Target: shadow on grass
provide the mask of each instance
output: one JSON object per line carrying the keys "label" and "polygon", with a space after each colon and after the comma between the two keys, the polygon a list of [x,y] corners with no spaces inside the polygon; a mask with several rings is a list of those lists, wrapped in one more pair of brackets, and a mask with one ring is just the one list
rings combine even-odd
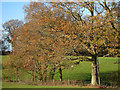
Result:
{"label": "shadow on grass", "polygon": [[117,86],[119,85],[118,82],[119,77],[118,79],[119,74],[118,71],[116,71],[112,72],[100,73],[101,79],[101,84],[103,85],[110,86],[114,86],[112,87]]}
{"label": "shadow on grass", "polygon": [[[119,86],[119,80],[120,82],[119,78],[119,74],[118,71],[111,71],[113,72],[100,73],[101,83],[101,85],[109,86],[114,87]],[[86,83],[90,83],[91,81],[91,76],[85,80]]]}
{"label": "shadow on grass", "polygon": [[[110,71],[112,72],[108,72],[100,73],[101,83],[101,85],[114,87],[119,86],[119,80],[120,82],[119,78],[119,74],[118,71]],[[89,73],[82,73],[81,77],[82,76],[84,76],[84,80],[79,80],[81,79],[76,80],[77,85],[78,84],[80,84],[82,81],[82,85],[85,85],[90,84],[91,80],[91,74]],[[80,75],[76,77],[77,79]],[[78,83],[77,83],[77,82],[78,82]]]}

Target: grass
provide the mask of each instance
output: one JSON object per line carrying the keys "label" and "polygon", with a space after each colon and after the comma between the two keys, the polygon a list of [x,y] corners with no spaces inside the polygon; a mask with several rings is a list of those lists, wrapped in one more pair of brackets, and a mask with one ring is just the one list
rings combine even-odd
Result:
{"label": "grass", "polygon": [[6,55],[1,56],[3,55],[0,55],[0,60],[1,58],[3,62],[4,61],[8,58],[7,57]]}
{"label": "grass", "polygon": [[[108,86],[111,85],[115,85],[117,84],[118,76],[118,64],[113,64],[116,62],[118,62],[118,58],[116,57],[101,57],[97,58],[99,59],[100,66],[98,67],[100,67],[100,71],[101,83]],[[63,79],[66,80],[79,80],[85,82],[87,81],[87,83],[90,83],[91,79],[91,64],[90,62],[82,61],[84,62],[80,62],[79,65],[77,65],[68,69],[63,70]],[[9,87],[16,88],[23,88],[21,87],[26,88],[62,88],[64,87],[58,86],[37,86],[33,85],[17,84],[16,86],[16,83],[13,83],[3,82],[3,88],[11,88]],[[27,74],[23,75],[21,75],[22,77],[20,78],[24,80],[26,78],[30,79],[28,78],[31,77]],[[57,73],[54,78],[55,80],[59,80],[59,73]],[[4,56],[3,55],[2,60],[4,63],[5,59],[8,59],[6,58],[8,57]],[[65,87],[68,88],[73,88],[71,87]],[[77,87],[75,88],[79,88],[81,87]]]}
{"label": "grass", "polygon": [[[87,80],[89,80],[90,82],[91,78],[91,63],[89,62],[84,61],[82,62],[78,65],[73,67],[74,68],[67,69],[63,71],[63,79],[78,80],[84,80],[82,81]],[[113,64],[116,62],[118,62],[118,58],[108,57],[102,58],[104,57],[99,57],[98,60],[99,58],[100,67],[99,65],[100,69],[100,73],[102,74],[107,73],[118,72],[118,64]],[[58,77],[58,73],[56,76],[55,74],[55,79],[60,79]]]}
{"label": "grass", "polygon": [[7,82],[3,82],[2,84],[2,88],[82,88],[78,86],[43,86],[29,85],[16,83]]}

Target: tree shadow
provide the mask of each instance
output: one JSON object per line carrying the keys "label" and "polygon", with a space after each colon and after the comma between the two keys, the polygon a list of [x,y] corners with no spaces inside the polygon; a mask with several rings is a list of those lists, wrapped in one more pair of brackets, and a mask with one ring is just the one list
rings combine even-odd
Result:
{"label": "tree shadow", "polygon": [[102,86],[103,85],[110,86],[118,86],[119,77],[118,79],[119,75],[119,72],[117,71],[110,71],[112,72],[100,73],[101,81]]}

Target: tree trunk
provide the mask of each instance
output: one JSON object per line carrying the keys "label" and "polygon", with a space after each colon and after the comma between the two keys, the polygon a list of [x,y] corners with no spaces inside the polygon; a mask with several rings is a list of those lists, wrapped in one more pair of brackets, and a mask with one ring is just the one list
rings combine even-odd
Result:
{"label": "tree trunk", "polygon": [[101,86],[100,81],[100,75],[99,64],[99,59],[98,61],[98,78],[99,86]]}
{"label": "tree trunk", "polygon": [[35,81],[35,75],[33,74],[35,74],[33,69],[32,71],[32,81]]}
{"label": "tree trunk", "polygon": [[19,78],[18,68],[16,68],[16,82],[20,81],[18,80]]}
{"label": "tree trunk", "polygon": [[45,66],[43,74],[43,78],[46,83],[47,77],[47,69],[48,65],[45,64]]}
{"label": "tree trunk", "polygon": [[51,78],[53,80],[54,79],[55,71],[56,68],[53,68],[53,70]]}
{"label": "tree trunk", "polygon": [[61,65],[59,68],[60,80],[62,83],[62,72]]}
{"label": "tree trunk", "polygon": [[93,61],[91,67],[92,71],[92,75],[91,84],[92,86],[96,86],[97,84],[97,56],[95,55],[93,56],[92,57]]}

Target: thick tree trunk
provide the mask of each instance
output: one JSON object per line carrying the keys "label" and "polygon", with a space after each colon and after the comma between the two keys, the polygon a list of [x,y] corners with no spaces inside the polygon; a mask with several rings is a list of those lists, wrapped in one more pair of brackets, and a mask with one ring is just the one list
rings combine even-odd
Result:
{"label": "thick tree trunk", "polygon": [[92,75],[91,84],[92,86],[96,86],[97,84],[97,56],[95,55],[93,56],[92,57],[93,61],[91,67],[92,71]]}
{"label": "thick tree trunk", "polygon": [[59,68],[60,80],[62,83],[62,72],[61,65]]}

